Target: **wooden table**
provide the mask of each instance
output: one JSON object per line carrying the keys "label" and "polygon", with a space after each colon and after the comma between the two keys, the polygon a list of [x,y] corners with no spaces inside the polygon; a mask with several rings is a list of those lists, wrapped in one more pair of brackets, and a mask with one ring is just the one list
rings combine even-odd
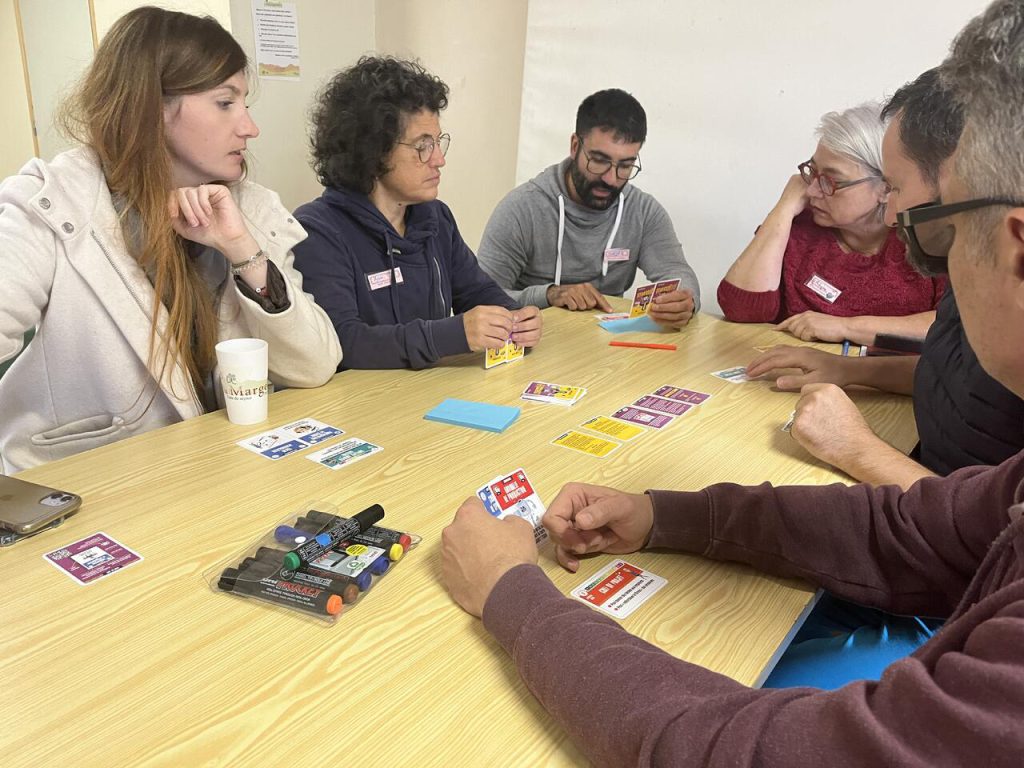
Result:
{"label": "wooden table", "polygon": [[[781,428],[798,396],[774,391],[768,381],[734,385],[708,375],[710,371],[747,363],[758,345],[793,341],[765,326],[732,325],[703,315],[681,333],[627,338],[678,343],[678,352],[612,348],[591,314],[546,310],[544,342],[523,361],[484,371],[481,355],[468,355],[431,371],[347,371],[319,390],[290,390],[272,396],[269,422],[253,427],[232,426],[221,411],[24,473],[19,477],[81,493],[84,507],[63,526],[0,552],[0,579],[4,585],[0,709],[0,751],[5,765],[337,765],[361,754],[366,763],[461,766],[580,764],[582,756],[524,688],[509,660],[480,624],[451,602],[439,581],[438,536],[460,502],[493,476],[523,466],[547,503],[567,480],[583,480],[638,491],[652,487],[695,489],[714,482],[822,483],[845,479],[807,455]],[[385,525],[423,535],[423,542],[332,627],[262,604],[211,591],[203,576],[312,500],[334,503],[347,515],[378,501],[388,510]],[[813,596],[807,585],[760,575],[745,567],[667,553],[639,553],[629,559],[667,578],[670,584],[622,624],[678,657],[756,684]],[[549,444],[554,437],[594,415],[607,414],[664,384],[684,386],[714,395],[661,432],[640,437],[603,461]],[[384,447],[383,452],[334,472],[295,454],[274,463],[234,445],[236,440],[309,415]],[[45,562],[40,555],[100,530],[143,555],[144,561],[86,587],[79,586]],[[427,422],[422,415],[447,396],[523,407],[519,420],[501,435]],[[915,440],[909,399],[862,392],[855,396],[874,429],[903,450]],[[533,379],[586,386],[590,393],[572,408],[519,401],[519,393]],[[607,555],[585,561],[577,576],[562,572],[544,549],[541,564],[564,593],[610,562]]]}

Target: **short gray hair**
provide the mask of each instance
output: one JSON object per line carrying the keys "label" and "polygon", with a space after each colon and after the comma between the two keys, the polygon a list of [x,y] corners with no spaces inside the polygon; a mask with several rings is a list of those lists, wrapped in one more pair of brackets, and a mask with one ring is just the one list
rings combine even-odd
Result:
{"label": "short gray hair", "polygon": [[[971,197],[1024,196],[1024,155],[1022,141],[1024,130],[1024,0],[996,0],[960,32],[951,48],[951,54],[939,69],[943,82],[964,109],[965,126],[956,156],[954,169]],[[997,210],[981,211],[970,217],[970,232],[975,243],[990,243],[995,217],[1000,214]],[[982,232],[982,226],[989,230],[987,235]]]}
{"label": "short gray hair", "polygon": [[840,112],[829,112],[822,116],[816,134],[825,147],[858,163],[870,171],[872,175],[882,176],[881,144],[885,129],[885,125],[880,118],[881,106],[876,102],[867,102]]}

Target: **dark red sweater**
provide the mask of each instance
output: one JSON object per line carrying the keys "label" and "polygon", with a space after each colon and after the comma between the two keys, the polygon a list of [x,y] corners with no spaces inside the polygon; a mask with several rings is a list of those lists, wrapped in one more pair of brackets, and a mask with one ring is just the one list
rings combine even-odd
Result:
{"label": "dark red sweater", "polygon": [[[917,273],[906,261],[904,244],[893,229],[877,256],[842,251],[833,231],[816,225],[806,210],[794,219],[784,258],[779,289],[765,292],[752,292],[741,289],[723,279],[718,288],[718,301],[725,317],[733,322],[778,322],[807,310],[843,317],[865,316],[906,316],[934,309],[946,286],[946,278],[926,278]],[[830,303],[805,285],[815,274],[842,292],[834,303]]]}
{"label": "dark red sweater", "polygon": [[897,613],[951,617],[940,632],[911,656],[890,666],[878,682],[855,682],[833,692],[806,688],[756,690],[671,656],[624,631],[616,622],[561,594],[536,565],[518,565],[499,581],[484,607],[484,625],[511,655],[527,686],[591,760],[600,765],[731,766],[928,766],[1024,766],[1024,486],[1024,453],[996,467],[969,467],[944,478],[926,478],[902,495],[897,487],[842,486],[792,487],[717,485],[695,493],[652,492],[656,517],[650,545],[750,564],[772,574],[803,578],[844,598]]}

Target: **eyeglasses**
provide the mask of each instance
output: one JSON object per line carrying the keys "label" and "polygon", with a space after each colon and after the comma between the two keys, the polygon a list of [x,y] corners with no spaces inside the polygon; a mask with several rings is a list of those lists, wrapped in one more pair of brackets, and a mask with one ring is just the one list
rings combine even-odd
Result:
{"label": "eyeglasses", "polygon": [[590,153],[582,147],[582,139],[580,139],[580,148],[586,159],[586,165],[587,171],[597,176],[602,176],[614,166],[616,178],[623,181],[634,179],[642,169],[639,158],[618,162],[614,162],[607,158],[593,158]]}
{"label": "eyeglasses", "polygon": [[938,221],[954,214],[996,205],[1004,205],[1016,207],[1024,207],[1024,201],[1007,197],[995,197],[991,198],[980,198],[948,204],[932,203],[923,204],[898,213],[896,218],[906,234],[907,243],[912,256],[936,271],[946,271],[946,262],[955,237],[955,228],[951,223]]}
{"label": "eyeglasses", "polygon": [[824,196],[832,196],[838,191],[845,189],[864,182],[881,178],[877,176],[871,176],[849,181],[838,181],[826,174],[820,174],[813,165],[813,159],[797,165],[797,168],[804,182],[809,185],[816,180]]}
{"label": "eyeglasses", "polygon": [[445,133],[439,136],[436,141],[432,138],[426,138],[414,144],[400,141],[395,143],[411,147],[417,152],[420,163],[427,163],[433,155],[435,148],[439,148],[442,156],[446,155],[450,144],[451,138],[449,134]]}

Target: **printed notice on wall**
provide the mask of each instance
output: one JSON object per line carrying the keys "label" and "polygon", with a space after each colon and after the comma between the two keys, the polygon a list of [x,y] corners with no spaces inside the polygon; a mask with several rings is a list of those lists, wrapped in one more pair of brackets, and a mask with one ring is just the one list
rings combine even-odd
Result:
{"label": "printed notice on wall", "polygon": [[253,0],[253,23],[258,77],[271,79],[300,80],[300,64],[297,10],[295,2],[284,2],[273,0]]}

